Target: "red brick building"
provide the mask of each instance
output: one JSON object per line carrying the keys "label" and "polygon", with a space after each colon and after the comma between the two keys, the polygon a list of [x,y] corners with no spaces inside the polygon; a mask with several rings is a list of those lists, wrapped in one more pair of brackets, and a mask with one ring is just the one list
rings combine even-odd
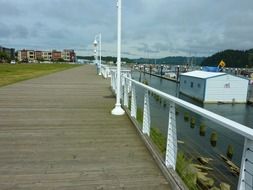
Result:
{"label": "red brick building", "polygon": [[24,60],[28,58],[27,54],[27,50],[21,50],[21,60]]}
{"label": "red brick building", "polygon": [[43,59],[42,52],[43,51],[35,51],[35,59],[38,60],[42,60]]}
{"label": "red brick building", "polygon": [[55,61],[56,61],[62,58],[61,53],[60,51],[53,50],[52,53],[52,60]]}

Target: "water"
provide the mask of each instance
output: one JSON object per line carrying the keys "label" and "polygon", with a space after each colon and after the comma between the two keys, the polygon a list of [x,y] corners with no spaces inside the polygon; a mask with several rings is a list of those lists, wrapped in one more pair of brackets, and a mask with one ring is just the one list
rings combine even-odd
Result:
{"label": "water", "polygon": [[[196,162],[196,158],[200,156],[205,157],[213,158],[209,165],[214,168],[215,172],[210,172],[209,176],[215,179],[217,187],[221,181],[231,184],[231,189],[236,189],[237,186],[238,176],[232,174],[222,159],[220,155],[226,156],[228,145],[233,145],[234,153],[231,161],[234,162],[238,167],[240,164],[244,141],[243,137],[208,120],[181,107],[177,107],[178,114],[177,117],[177,132],[178,140],[183,141],[185,144],[179,144],[179,150],[184,152]],[[153,87],[169,94],[175,96],[199,106],[228,118],[244,125],[251,127],[253,126],[253,106],[245,104],[203,104],[179,93],[177,83],[146,74],[137,72],[133,72],[132,77],[141,82],[147,79],[149,86]],[[159,128],[162,133],[166,136],[167,135],[168,117],[168,103],[162,101],[161,103],[151,96],[150,98],[151,112],[151,126],[154,127]],[[137,88],[137,106],[143,109],[143,91]],[[184,119],[184,113],[187,113],[196,120],[196,124],[193,129],[190,125],[190,122],[186,122]],[[210,142],[210,137],[213,132],[217,132],[218,138],[216,146],[212,146]],[[202,122],[206,125],[206,131],[204,136],[201,136],[199,132],[199,127]]]}

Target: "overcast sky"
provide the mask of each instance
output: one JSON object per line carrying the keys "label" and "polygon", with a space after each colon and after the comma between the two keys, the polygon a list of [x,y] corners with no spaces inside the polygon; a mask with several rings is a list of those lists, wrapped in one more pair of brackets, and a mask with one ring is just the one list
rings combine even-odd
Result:
{"label": "overcast sky", "polygon": [[[253,0],[122,0],[122,43],[123,57],[161,57],[173,55],[200,56],[205,56],[226,49],[248,49],[253,48]],[[104,55],[116,56],[117,24],[117,13],[116,0],[0,0],[0,45],[8,47],[46,50],[71,48],[76,50],[79,55],[93,55],[93,46],[94,36],[101,31],[102,35],[102,47]]]}

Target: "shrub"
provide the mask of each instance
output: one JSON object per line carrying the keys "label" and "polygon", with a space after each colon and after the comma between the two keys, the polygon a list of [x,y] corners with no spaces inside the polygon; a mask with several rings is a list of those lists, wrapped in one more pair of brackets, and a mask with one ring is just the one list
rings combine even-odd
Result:
{"label": "shrub", "polygon": [[212,132],[210,139],[210,142],[213,147],[215,147],[217,143],[218,136],[216,132]]}
{"label": "shrub", "polygon": [[185,112],[187,113],[184,113],[184,119],[187,123],[189,120],[189,113]]}
{"label": "shrub", "polygon": [[206,128],[205,124],[203,122],[200,126],[199,131],[200,136],[205,136]]}
{"label": "shrub", "polygon": [[234,149],[232,145],[230,143],[227,148],[227,157],[231,159],[232,159],[234,153]]}
{"label": "shrub", "polygon": [[196,118],[192,117],[191,118],[190,124],[191,128],[194,128],[195,126],[195,119]]}

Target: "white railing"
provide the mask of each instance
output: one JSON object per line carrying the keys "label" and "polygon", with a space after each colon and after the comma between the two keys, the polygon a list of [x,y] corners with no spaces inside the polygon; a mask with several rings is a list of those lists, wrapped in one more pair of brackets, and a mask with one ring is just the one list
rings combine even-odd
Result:
{"label": "white railing", "polygon": [[102,64],[101,67],[101,72],[103,77],[106,78],[112,77],[111,76],[111,70],[116,70],[116,67],[106,65]]}
{"label": "white railing", "polygon": [[[111,69],[110,75],[111,77],[111,87],[112,89],[115,93],[116,95],[117,89],[116,81],[117,79],[117,74],[116,69]],[[131,78],[131,70],[127,69],[121,69],[121,75],[125,77]],[[120,94],[121,99],[123,99],[124,89],[123,89],[119,92],[121,92],[121,96]],[[130,83],[127,89],[128,94],[130,92],[130,88],[131,84]],[[123,83],[125,83],[125,80],[121,81],[121,83],[122,84],[121,89],[123,85],[124,86],[127,86]]]}
{"label": "white railing", "polygon": [[[102,64],[101,67],[101,71],[102,75],[104,78],[108,78],[112,77],[112,74],[116,76],[116,71],[117,67],[115,66],[111,66]],[[131,70],[129,69],[122,68],[121,71],[122,75],[123,73],[124,75],[125,76],[131,77]]]}
{"label": "white railing", "polygon": [[[144,90],[145,94],[144,99],[143,120],[142,133],[150,136],[150,127],[151,120],[149,98],[149,93],[152,93],[158,95],[163,98],[169,102],[169,109],[168,118],[169,116],[167,139],[166,151],[164,164],[169,168],[173,168],[175,170],[176,166],[177,152],[177,132],[175,108],[176,105],[180,106],[186,109],[198,114],[203,117],[208,119],[215,123],[244,137],[244,144],[242,158],[241,163],[240,174],[238,184],[238,190],[253,190],[253,129],[250,128],[226,118],[202,108],[199,107],[175,97],[132,79],[126,74],[122,74],[122,89],[121,99],[125,107],[129,108],[129,94],[131,94],[131,103],[130,114],[132,118],[137,118],[136,88],[140,88]],[[116,92],[116,71],[111,70],[112,75],[111,82],[112,89]]]}

